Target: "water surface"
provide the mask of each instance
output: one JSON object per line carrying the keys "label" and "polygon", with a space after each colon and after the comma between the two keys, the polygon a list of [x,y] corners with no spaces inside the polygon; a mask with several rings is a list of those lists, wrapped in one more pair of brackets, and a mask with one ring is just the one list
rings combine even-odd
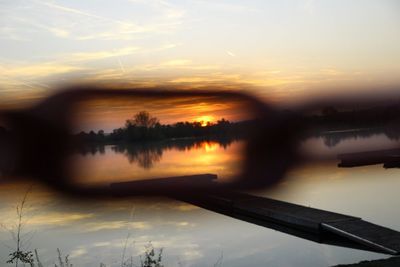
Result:
{"label": "water surface", "polygon": [[[75,266],[99,266],[101,261],[109,266],[121,266],[121,258],[124,247],[137,263],[145,245],[150,241],[156,247],[163,247],[165,266],[213,266],[222,257],[223,266],[327,266],[388,257],[381,254],[315,243],[198,208],[181,202],[161,198],[152,200],[140,198],[111,201],[110,200],[77,202],[61,196],[35,184],[28,196],[28,206],[24,231],[29,242],[25,245],[31,249],[38,248],[43,262],[50,264],[56,260],[56,247],[68,253]],[[385,169],[380,165],[376,165],[357,168],[337,168],[338,161],[333,157],[327,161],[309,162],[290,171],[285,179],[273,191],[257,192],[261,195],[313,207],[361,217],[365,220],[400,230],[400,215],[398,208],[400,182],[398,169]],[[240,167],[243,142],[235,141],[225,144],[208,141],[183,143],[143,148],[109,146],[92,149],[76,156],[92,167],[90,171],[82,172],[80,178],[87,182],[102,182],[105,177],[118,176],[120,180],[132,179],[132,174],[139,178],[148,178],[179,174],[216,173],[223,179],[234,174]],[[304,147],[312,147],[315,155],[335,154],[345,152],[350,148],[358,150],[389,148],[397,145],[397,141],[390,139],[381,133],[367,138],[353,137],[341,139],[333,145],[324,137],[311,138],[304,143]],[[0,250],[0,261],[4,263],[9,252],[8,246],[13,244],[11,234],[5,229],[12,227],[16,220],[15,206],[21,198],[28,185],[7,182],[1,185],[0,209],[3,228],[0,232],[0,239],[3,245]]]}

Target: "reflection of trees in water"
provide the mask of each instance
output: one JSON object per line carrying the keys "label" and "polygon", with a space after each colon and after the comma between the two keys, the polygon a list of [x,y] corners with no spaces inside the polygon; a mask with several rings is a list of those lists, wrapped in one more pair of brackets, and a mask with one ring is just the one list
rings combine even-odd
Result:
{"label": "reflection of trees in water", "polygon": [[388,102],[387,105],[378,105],[374,107],[359,108],[355,106],[351,110],[349,106],[347,111],[339,111],[333,107],[327,107],[322,110],[322,115],[316,115],[304,117],[306,123],[315,131],[305,138],[318,137],[322,138],[326,146],[333,147],[337,145],[342,141],[347,139],[368,138],[374,137],[372,135],[384,134],[391,140],[400,140],[400,120],[399,116],[400,108],[400,103],[392,103]]}
{"label": "reflection of trees in water", "polygon": [[117,153],[123,153],[128,159],[130,163],[137,163],[141,167],[145,169],[149,169],[153,167],[155,163],[159,162],[162,158],[163,152],[165,151],[174,149],[180,151],[188,151],[192,149],[199,149],[203,148],[207,145],[210,146],[216,143],[221,147],[225,149],[234,141],[233,139],[223,138],[212,140],[190,138],[186,139],[175,139],[156,142],[135,143],[129,144],[118,144],[111,148]]}
{"label": "reflection of trees in water", "polygon": [[341,142],[345,140],[352,139],[357,139],[359,138],[364,139],[372,137],[375,135],[384,134],[391,140],[398,141],[400,138],[400,128],[396,126],[391,126],[389,127],[381,128],[359,129],[352,130],[346,131],[328,132],[316,134],[313,136],[323,138],[324,144],[328,147],[333,147],[337,145]]}
{"label": "reflection of trees in water", "polygon": [[341,138],[337,138],[335,135],[331,135],[329,136],[324,136],[323,139],[324,144],[328,147],[333,147],[337,145],[342,139]]}
{"label": "reflection of trees in water", "polygon": [[162,157],[163,152],[163,148],[154,144],[146,143],[148,144],[137,144],[117,145],[112,147],[112,150],[117,153],[121,153],[125,155],[128,159],[130,163],[136,162],[139,166],[145,169],[149,169],[153,167],[155,163],[160,161]]}
{"label": "reflection of trees in water", "polygon": [[400,126],[398,125],[394,125],[394,126],[386,128],[385,131],[386,136],[392,140],[394,140],[398,141],[400,138]]}
{"label": "reflection of trees in water", "polygon": [[105,146],[102,144],[89,144],[87,145],[83,145],[78,147],[78,150],[79,154],[84,155],[82,156],[93,155],[91,156],[98,154],[105,154]]}
{"label": "reflection of trees in water", "polygon": [[[164,151],[172,150],[187,151],[194,149],[206,149],[206,147],[212,147],[215,145],[226,149],[230,146],[232,142],[240,139],[234,138],[217,138],[209,139],[188,138],[184,139],[172,139],[160,141],[148,142],[122,143],[111,146],[112,151],[125,155],[131,164],[134,163],[145,169],[152,169],[157,162],[161,161]],[[83,147],[79,149],[80,154],[85,156],[88,155],[105,154],[105,146],[100,144],[98,145],[92,145]]]}

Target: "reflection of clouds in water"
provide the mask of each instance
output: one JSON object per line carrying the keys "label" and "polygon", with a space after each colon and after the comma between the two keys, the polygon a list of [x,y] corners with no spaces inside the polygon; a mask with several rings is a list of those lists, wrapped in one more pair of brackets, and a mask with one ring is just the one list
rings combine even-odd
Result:
{"label": "reflection of clouds in water", "polygon": [[[175,236],[173,237],[159,236],[154,234],[152,235],[135,235],[121,236],[121,238],[113,239],[107,242],[102,242],[84,245],[85,246],[79,246],[72,251],[77,255],[81,256],[85,254],[89,257],[96,253],[103,256],[98,258],[100,262],[110,263],[111,259],[115,258],[116,254],[110,254],[111,249],[112,251],[118,250],[118,256],[126,247],[127,257],[133,256],[135,261],[139,260],[141,255],[145,252],[145,247],[150,243],[156,248],[164,248],[164,255],[172,252],[173,251],[180,251],[179,256],[180,262],[195,262],[202,258],[203,254],[199,245],[196,243],[190,240],[190,237],[181,236],[179,237]],[[176,258],[169,259],[172,266],[176,265]],[[104,258],[104,261],[99,259]],[[116,263],[120,265],[120,262]]]}
{"label": "reflection of clouds in water", "polygon": [[193,211],[191,210],[202,209],[196,206],[194,206],[190,204],[187,204],[183,203],[181,204],[174,207],[174,208],[180,211]]}
{"label": "reflection of clouds in water", "polygon": [[[201,209],[184,203],[162,199],[137,199],[109,201],[75,202],[62,198],[57,194],[50,192],[42,193],[37,186],[29,197],[30,203],[34,203],[39,214],[32,214],[27,222],[27,230],[37,231],[32,240],[33,247],[38,249],[42,260],[46,266],[56,259],[56,247],[60,247],[62,254],[69,255],[76,266],[96,266],[102,262],[108,265],[117,263],[116,255],[121,255],[128,233],[130,236],[128,244],[129,254],[138,258],[143,252],[144,246],[151,240],[155,248],[166,248],[166,255],[177,255],[184,261],[189,262],[200,257],[202,253],[199,245],[193,241],[191,235],[186,234],[197,226],[192,219],[181,215],[193,212],[197,212]],[[2,223],[5,218],[11,218],[10,222],[15,222],[15,211],[14,207],[25,191],[25,187],[8,185],[4,188],[13,189],[13,198],[2,209]],[[0,229],[0,240],[8,243],[10,239],[9,234],[5,229]],[[131,220],[130,212],[135,206],[135,219]],[[176,265],[176,256],[169,258],[171,265]],[[0,261],[7,257],[0,249]]]}
{"label": "reflection of clouds in water", "polygon": [[74,223],[81,222],[81,221],[95,217],[94,214],[76,213],[68,213],[62,212],[64,213],[56,212],[46,212],[46,214],[39,215],[35,215],[30,218],[28,222],[30,225],[41,226],[52,225],[57,226],[61,226],[68,225]]}
{"label": "reflection of clouds in water", "polygon": [[[263,228],[204,211],[199,208],[179,202],[157,199],[153,202],[143,199],[85,202],[71,202],[59,198],[58,194],[34,190],[29,198],[37,211],[43,210],[43,214],[56,217],[52,224],[32,225],[32,229],[39,229],[39,234],[35,235],[33,242],[38,248],[51,248],[62,239],[62,252],[78,255],[74,260],[76,266],[88,266],[97,265],[101,262],[116,264],[115,255],[120,255],[125,243],[127,234],[131,234],[130,247],[131,255],[141,255],[144,246],[151,240],[156,248],[165,247],[165,257],[169,266],[177,266],[177,257],[186,265],[196,264],[211,265],[217,260],[222,248],[224,248],[224,266],[241,266],[241,263],[250,263],[254,266],[267,260],[272,264],[285,262],[291,265],[309,266],[308,258],[320,265],[328,266],[332,258],[322,253],[320,245],[294,238]],[[348,169],[337,169],[335,162],[325,162],[320,165],[312,163],[292,171],[283,183],[284,190],[277,189],[267,196],[305,205],[360,216],[371,221],[398,229],[398,216],[389,210],[398,202],[397,182],[395,170],[386,170],[382,176],[382,169],[371,166],[366,168]],[[14,206],[19,200],[27,186],[3,184],[5,193],[1,195],[6,201],[0,204],[0,211],[5,211],[2,216],[14,218],[15,213]],[[340,250],[332,247],[332,252],[336,257],[338,263],[343,263],[344,258],[354,260],[375,258],[373,253],[350,251],[346,257],[341,255],[349,250]],[[378,192],[385,192],[385,198],[372,201],[370,196]],[[59,220],[63,213],[70,219],[60,227]],[[206,154],[207,147],[199,144],[198,154]],[[316,254],[305,257],[299,247]],[[129,214],[135,206],[135,220],[130,220]],[[0,233],[1,240],[10,240],[7,235],[4,231]],[[40,215],[35,222],[40,222],[46,220]],[[47,254],[54,259],[55,251]],[[126,158],[121,155],[121,159],[128,164]],[[92,215],[86,218],[78,215]],[[286,257],[289,252],[292,256]]]}
{"label": "reflection of clouds in water", "polygon": [[[99,266],[101,261],[109,266],[120,266],[121,254],[129,234],[128,250],[137,264],[145,245],[151,240],[155,248],[164,248],[165,266],[177,266],[178,260],[185,266],[213,266],[223,251],[224,255],[224,266],[259,266],[268,262],[272,266],[280,266],[284,262],[288,266],[329,266],[329,260],[321,252],[321,245],[306,241],[271,230],[206,211],[180,202],[159,198],[152,202],[148,199],[140,198],[110,201],[104,200],[73,202],[52,192],[42,191],[35,187],[29,198],[29,202],[39,206],[40,215],[56,213],[75,214],[93,214],[93,216],[74,221],[70,221],[65,225],[33,225],[29,228],[37,231],[32,240],[32,248],[38,248],[45,266],[51,266],[57,258],[56,250],[59,246],[63,254],[74,254],[73,262],[75,266]],[[368,178],[360,171],[359,175],[354,176],[354,171],[348,174],[349,179],[343,179],[339,182],[326,179],[326,173],[335,170],[324,167],[313,169],[317,173],[312,174],[312,165],[302,176],[294,175],[291,184],[293,188],[286,191],[289,195],[282,194],[277,197],[296,202],[310,204],[318,208],[326,207],[331,210],[343,207],[361,216],[371,213],[371,202],[364,192]],[[9,211],[2,214],[2,218],[15,215],[15,206],[25,191],[26,186],[20,185],[4,185],[6,192],[0,186],[0,195],[7,200],[7,206],[4,202],[1,211]],[[375,254],[332,247],[332,252],[339,263],[375,258]],[[362,199],[348,203],[351,199],[347,193],[361,186],[365,187],[356,197]],[[377,184],[369,190],[368,194],[372,191],[376,192],[384,189],[376,186],[383,176],[373,175]],[[8,233],[0,229],[0,241],[8,243],[10,239]],[[8,257],[8,251],[0,249],[0,262]],[[322,190],[318,197],[310,196],[310,191]],[[135,207],[135,218],[130,220],[131,208]],[[353,187],[348,188],[349,180],[357,180]],[[377,219],[386,218],[385,209],[379,209],[384,214]],[[396,203],[394,197],[385,206],[391,203]],[[344,193],[343,197],[338,198],[338,192]],[[368,168],[370,173],[374,168]],[[393,218],[392,223],[397,221]]]}
{"label": "reflection of clouds in water", "polygon": [[239,259],[241,259],[245,257],[251,257],[257,254],[261,253],[265,253],[272,250],[279,249],[279,247],[282,245],[278,243],[271,244],[267,242],[266,243],[256,247],[247,248],[247,249],[240,251],[234,255],[233,254],[232,260]]}
{"label": "reflection of clouds in water", "polygon": [[99,265],[99,261],[108,264],[113,263],[119,266],[121,264],[119,260],[115,260],[117,250],[118,257],[125,248],[126,250],[126,258],[133,257],[133,262],[140,262],[140,257],[145,251],[145,247],[151,242],[155,249],[164,248],[164,261],[170,262],[171,264],[165,266],[176,266],[178,259],[175,257],[168,257],[169,254],[174,251],[179,251],[179,261],[182,262],[193,263],[204,257],[200,245],[190,240],[190,237],[166,237],[162,235],[134,235],[121,236],[121,238],[117,238],[106,242],[96,242],[91,244],[79,245],[70,252],[71,258],[76,258],[74,262],[78,260],[82,260],[83,256],[86,256],[87,260],[93,260],[93,255],[102,255],[95,258],[98,260],[94,263]]}
{"label": "reflection of clouds in water", "polygon": [[190,244],[192,245],[186,246],[185,252],[184,250],[183,255],[182,257],[186,260],[188,260],[192,261],[197,260],[204,257],[204,256],[200,249],[199,250],[199,246],[195,244]]}
{"label": "reflection of clouds in water", "polygon": [[133,230],[147,230],[152,228],[152,226],[149,222],[139,221],[132,222],[126,221],[110,221],[104,222],[100,221],[96,221],[94,222],[84,223],[80,225],[79,229],[83,232],[92,232],[108,230],[122,229]]}
{"label": "reflection of clouds in water", "polygon": [[[188,261],[195,261],[200,259],[204,256],[198,243],[192,241],[189,236],[176,236],[174,237],[163,237],[151,242],[155,247],[161,248],[165,248],[166,251],[171,250],[177,250],[183,252],[179,256],[181,260]],[[139,248],[140,253],[144,252],[143,248],[148,242],[153,237],[149,236],[140,236],[135,239],[136,246]]]}
{"label": "reflection of clouds in water", "polygon": [[106,241],[108,242],[99,242],[93,243],[93,247],[101,247],[108,246],[112,243],[110,242]]}
{"label": "reflection of clouds in water", "polygon": [[[65,198],[58,194],[50,191],[45,191],[43,187],[36,186],[28,196],[27,209],[25,215],[29,224],[35,227],[72,226],[90,231],[96,231],[104,229],[151,229],[152,226],[149,221],[142,220],[141,217],[146,217],[145,214],[166,213],[170,212],[170,215],[155,221],[159,225],[182,226],[181,221],[176,221],[173,214],[178,214],[194,212],[200,210],[200,208],[184,203],[163,198],[156,198],[152,199],[144,198],[137,198],[129,200],[99,200],[88,202],[71,201],[71,199]],[[27,188],[21,184],[4,184],[0,187],[2,199],[0,210],[3,224],[14,223],[16,218],[15,205],[19,203]],[[135,217],[133,221],[130,215],[133,206],[135,209]],[[124,218],[121,220],[115,220],[115,218]],[[154,218],[157,216],[149,216]]]}
{"label": "reflection of clouds in water", "polygon": [[241,169],[243,161],[243,150],[246,144],[244,140],[239,140],[232,138],[216,138],[211,140],[196,138],[183,138],[158,141],[110,145],[105,146],[105,155],[98,152],[94,155],[88,154],[78,154],[74,155],[72,160],[75,170],[73,181],[79,185],[88,185],[96,183],[108,184],[112,182],[127,181],[187,175],[209,173],[217,174],[220,180],[230,179],[239,173]]}
{"label": "reflection of clouds in water", "polygon": [[88,253],[88,250],[84,247],[80,246],[82,247],[79,247],[73,250],[69,253],[70,258],[75,258],[80,257]]}

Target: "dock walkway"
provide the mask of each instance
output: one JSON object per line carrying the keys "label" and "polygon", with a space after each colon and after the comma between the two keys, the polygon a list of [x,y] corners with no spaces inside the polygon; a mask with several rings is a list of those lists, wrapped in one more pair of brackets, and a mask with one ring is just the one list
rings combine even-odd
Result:
{"label": "dock walkway", "polygon": [[[165,190],[163,195],[182,201],[222,214],[238,219],[280,231],[292,235],[317,242],[395,255],[400,254],[400,233],[394,230],[365,221],[360,218],[308,207],[240,192],[215,190],[188,190],[183,193],[168,194],[169,190]],[[151,186],[155,188],[163,188],[168,182],[188,184],[195,179],[198,184],[208,183],[216,179],[216,175],[195,175],[197,176],[174,177],[149,181],[137,181],[117,183],[112,185],[113,189],[121,195],[128,195],[131,190],[136,191]]]}
{"label": "dock walkway", "polygon": [[342,161],[338,165],[338,167],[358,167],[363,166],[380,164],[384,164],[384,168],[393,168],[400,167],[400,149],[395,149],[380,150],[372,151],[368,151],[353,153],[347,153],[338,155],[338,159]]}
{"label": "dock walkway", "polygon": [[[253,223],[256,219],[260,225],[260,222],[267,222],[287,228],[285,232],[304,238],[318,242],[369,250],[387,254],[396,255],[400,253],[400,232],[365,221],[360,218],[308,207],[253,195],[235,192],[226,192],[199,196],[184,197],[180,196],[175,198],[201,207],[210,210]],[[298,233],[289,233],[290,229]],[[309,235],[308,239],[305,235]]]}

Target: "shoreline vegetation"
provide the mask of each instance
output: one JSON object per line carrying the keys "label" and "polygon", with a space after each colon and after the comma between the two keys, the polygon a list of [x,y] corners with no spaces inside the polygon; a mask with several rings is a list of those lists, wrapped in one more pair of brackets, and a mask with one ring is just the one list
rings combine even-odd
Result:
{"label": "shoreline vegetation", "polygon": [[[249,132],[263,126],[259,124],[261,121],[254,119],[233,122],[222,118],[216,121],[177,122],[172,124],[162,124],[158,119],[146,111],[141,111],[134,115],[131,119],[127,119],[124,126],[114,129],[108,134],[103,129],[96,132],[92,130],[88,132],[82,131],[72,136],[81,144],[91,145],[132,144],[168,140],[193,139],[216,140],[241,139],[247,137]],[[340,137],[368,137],[377,133],[384,133],[391,139],[400,139],[400,103],[370,108],[346,110],[339,110],[334,107],[328,106],[315,113],[305,114],[290,110],[282,111],[280,114],[282,118],[286,119],[289,124],[287,129],[301,132],[301,137],[323,137],[333,135]],[[0,145],[12,134],[12,130],[4,126],[0,125]]]}
{"label": "shoreline vegetation", "polygon": [[[96,132],[92,130],[88,132],[82,131],[74,136],[79,143],[91,146],[118,145],[125,145],[129,144],[133,145],[164,141],[173,142],[183,140],[203,140],[216,141],[222,143],[228,143],[233,140],[243,139],[249,136],[249,132],[260,127],[260,121],[256,119],[232,122],[223,118],[214,122],[209,121],[181,122],[177,122],[173,124],[161,124],[159,120],[146,111],[141,111],[134,115],[131,119],[127,119],[124,126],[119,128],[113,129],[112,133],[105,133],[103,129]],[[290,124],[287,128],[299,131],[300,137],[304,139],[311,137],[325,137],[327,146],[333,146],[343,139],[351,137],[369,137],[375,134],[382,133],[386,134],[389,139],[400,139],[400,104],[358,110],[344,111],[339,111],[333,107],[325,107],[317,114],[312,115],[308,114],[298,114],[292,111],[286,111],[281,114]]]}
{"label": "shoreline vegetation", "polygon": [[[87,155],[106,154],[106,146],[111,145],[111,149],[116,153],[124,154],[128,159],[130,163],[136,162],[141,168],[148,169],[153,167],[156,162],[160,161],[165,150],[173,149],[184,151],[200,147],[206,142],[215,142],[225,149],[234,142],[250,140],[253,133],[257,134],[257,129],[262,133],[269,130],[265,120],[256,119],[232,122],[223,118],[216,121],[178,122],[171,124],[162,124],[158,119],[146,111],[141,111],[125,121],[125,125],[115,129],[110,133],[106,133],[102,130],[76,133],[72,135],[74,145],[71,152],[85,156]],[[284,124],[284,131],[292,132],[299,143],[305,141],[309,138],[321,138],[327,147],[333,148],[345,139],[368,138],[382,133],[391,140],[400,141],[400,104],[395,104],[367,109],[359,109],[340,111],[333,107],[326,107],[316,113],[299,114],[293,111],[284,111],[280,113],[281,118],[286,120]],[[0,126],[0,147],[7,149],[14,137],[13,130]],[[0,157],[0,174],[12,173],[9,157]],[[256,138],[263,138],[259,134]]]}
{"label": "shoreline vegetation", "polygon": [[[152,169],[161,159],[165,150],[173,149],[184,151],[199,147],[206,142],[215,142],[225,149],[236,141],[243,141],[252,137],[252,133],[261,128],[261,132],[267,130],[262,120],[251,120],[235,122],[231,122],[223,118],[215,122],[177,122],[173,124],[161,124],[158,119],[146,111],[141,111],[126,121],[123,127],[118,128],[107,134],[103,130],[78,133],[74,136],[78,145],[75,151],[84,156],[88,155],[105,154],[105,146],[110,145],[113,152],[125,155],[131,163],[136,163],[144,169]],[[331,149],[344,140],[354,138],[367,138],[380,134],[384,134],[391,140],[400,141],[400,105],[390,106],[363,110],[339,111],[332,107],[325,107],[319,114],[299,116],[292,112],[288,111],[281,114],[287,120],[289,124],[286,130],[296,132],[299,143],[310,138],[322,138],[324,144]]]}
{"label": "shoreline vegetation", "polygon": [[161,124],[157,118],[152,116],[146,111],[140,111],[131,119],[126,120],[125,126],[115,129],[110,133],[105,134],[104,130],[86,132],[82,131],[75,136],[79,142],[86,144],[113,144],[162,141],[169,140],[198,139],[213,140],[225,140],[234,139],[242,137],[247,133],[243,130],[248,128],[254,122],[248,121],[232,122],[223,118],[215,122],[206,122],[202,121],[188,122],[177,122],[173,124]]}

